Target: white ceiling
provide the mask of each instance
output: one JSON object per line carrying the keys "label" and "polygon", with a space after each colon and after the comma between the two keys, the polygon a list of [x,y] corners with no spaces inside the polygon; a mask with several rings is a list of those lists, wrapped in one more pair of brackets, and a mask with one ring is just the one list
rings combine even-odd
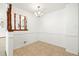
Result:
{"label": "white ceiling", "polygon": [[66,3],[15,3],[12,5],[18,8],[20,8],[33,13],[34,12],[36,7],[39,5],[41,9],[41,11],[42,9],[44,13],[49,13],[47,12],[55,11],[61,9],[65,7]]}

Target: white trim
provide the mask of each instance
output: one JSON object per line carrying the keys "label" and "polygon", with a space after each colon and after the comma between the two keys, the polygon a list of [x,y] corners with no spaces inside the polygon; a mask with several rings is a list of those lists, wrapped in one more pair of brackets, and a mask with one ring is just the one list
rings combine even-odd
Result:
{"label": "white trim", "polygon": [[67,49],[66,50],[66,51],[76,55],[78,55],[78,52]]}
{"label": "white trim", "polygon": [[27,43],[20,46],[13,48],[13,50],[20,48],[33,43],[38,41],[36,40],[35,41],[31,41],[31,42],[29,41],[25,42]]}

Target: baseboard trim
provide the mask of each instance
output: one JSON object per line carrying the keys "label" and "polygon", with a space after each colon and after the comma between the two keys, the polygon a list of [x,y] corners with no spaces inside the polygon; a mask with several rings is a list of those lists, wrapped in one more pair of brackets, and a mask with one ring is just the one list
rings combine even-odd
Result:
{"label": "baseboard trim", "polygon": [[13,50],[20,48],[27,45],[31,44],[35,42],[37,42],[37,40],[33,41],[26,41],[28,42],[24,44],[24,40],[23,43],[23,44],[17,47],[13,48]]}
{"label": "baseboard trim", "polygon": [[66,49],[66,51],[73,54],[78,55],[78,52],[69,50],[70,49]]}

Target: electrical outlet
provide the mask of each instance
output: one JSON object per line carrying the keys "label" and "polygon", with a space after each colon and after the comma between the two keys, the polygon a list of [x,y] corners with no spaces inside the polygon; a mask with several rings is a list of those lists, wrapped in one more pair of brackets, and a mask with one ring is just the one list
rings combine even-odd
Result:
{"label": "electrical outlet", "polygon": [[28,41],[24,41],[24,45],[26,42]]}

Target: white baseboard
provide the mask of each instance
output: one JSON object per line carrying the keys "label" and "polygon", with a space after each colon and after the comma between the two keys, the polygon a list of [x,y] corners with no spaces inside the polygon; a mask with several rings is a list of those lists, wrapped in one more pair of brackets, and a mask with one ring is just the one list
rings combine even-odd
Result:
{"label": "white baseboard", "polygon": [[66,50],[66,51],[76,55],[78,55],[78,52],[67,49]]}
{"label": "white baseboard", "polygon": [[38,40],[33,40],[35,41],[26,41],[28,42],[24,44],[24,43],[21,45],[17,47],[13,48],[13,50],[16,49],[20,48],[27,45],[31,44],[37,41]]}
{"label": "white baseboard", "polygon": [[64,47],[54,43],[49,43],[51,42],[40,40],[42,41],[53,45],[53,44],[60,47],[64,48],[67,52],[77,55],[79,55],[79,53],[78,52],[67,49]]}

